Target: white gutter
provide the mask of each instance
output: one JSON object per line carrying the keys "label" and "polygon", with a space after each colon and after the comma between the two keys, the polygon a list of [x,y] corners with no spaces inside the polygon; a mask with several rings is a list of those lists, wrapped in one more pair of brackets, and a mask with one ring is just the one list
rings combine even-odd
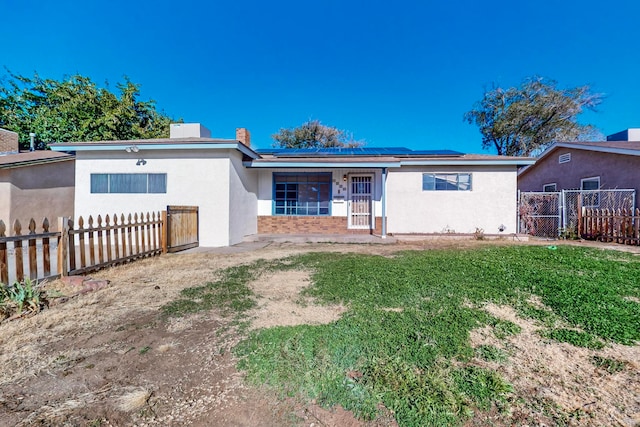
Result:
{"label": "white gutter", "polygon": [[257,154],[243,144],[239,143],[196,143],[188,144],[182,143],[176,144],[158,143],[138,143],[134,140],[129,142],[113,144],[101,144],[97,143],[87,144],[55,144],[49,145],[52,151],[68,152],[69,151],[123,151],[131,147],[136,147],[137,151],[150,150],[176,150],[213,149],[218,150],[231,149],[235,149],[252,158],[258,158]]}

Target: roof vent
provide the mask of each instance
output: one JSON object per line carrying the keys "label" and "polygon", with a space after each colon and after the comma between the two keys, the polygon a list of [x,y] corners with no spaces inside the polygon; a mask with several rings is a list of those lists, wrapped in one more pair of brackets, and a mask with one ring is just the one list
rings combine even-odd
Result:
{"label": "roof vent", "polygon": [[559,155],[558,159],[560,164],[565,163],[567,163],[571,161],[571,153],[566,153]]}
{"label": "roof vent", "polygon": [[170,138],[210,138],[211,136],[210,131],[199,123],[171,123],[170,126]]}

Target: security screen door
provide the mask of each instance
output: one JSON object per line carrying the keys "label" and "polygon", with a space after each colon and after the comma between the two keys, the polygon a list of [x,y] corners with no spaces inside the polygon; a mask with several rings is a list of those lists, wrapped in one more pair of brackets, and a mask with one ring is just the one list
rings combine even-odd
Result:
{"label": "security screen door", "polygon": [[368,175],[352,175],[350,178],[350,185],[349,208],[348,216],[349,218],[348,227],[354,229],[371,229],[372,225],[372,203],[373,189],[372,176]]}

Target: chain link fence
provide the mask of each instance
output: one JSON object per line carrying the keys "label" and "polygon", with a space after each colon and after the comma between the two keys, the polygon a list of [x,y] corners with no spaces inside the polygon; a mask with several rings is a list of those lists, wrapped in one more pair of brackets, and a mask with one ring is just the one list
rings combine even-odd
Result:
{"label": "chain link fence", "polygon": [[549,237],[554,238],[558,236],[558,231],[561,226],[561,192],[520,192],[518,213],[519,217],[518,228],[518,232],[539,237]]}
{"label": "chain link fence", "polygon": [[611,190],[563,190],[559,192],[519,192],[518,219],[518,232],[540,237],[555,238],[562,236],[570,237],[578,234],[578,213],[584,208],[607,209],[611,210],[622,209],[635,209],[635,189],[613,189]]}

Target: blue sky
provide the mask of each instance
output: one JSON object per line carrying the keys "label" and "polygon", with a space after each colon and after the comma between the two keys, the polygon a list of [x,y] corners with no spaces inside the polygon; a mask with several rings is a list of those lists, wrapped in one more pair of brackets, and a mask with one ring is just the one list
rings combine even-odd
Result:
{"label": "blue sky", "polygon": [[562,88],[587,84],[607,97],[595,113],[585,113],[580,121],[596,125],[605,135],[640,125],[640,35],[637,29],[640,1],[553,0],[523,1],[504,0],[394,1],[198,1],[59,1],[0,0],[2,14],[0,64],[15,73],[57,79],[77,73],[88,76],[101,85],[108,81],[112,87],[126,75],[141,86],[142,98],[156,100],[158,108],[171,116],[207,126],[215,137],[234,138],[236,126],[250,129],[253,145],[262,148],[272,146],[270,135],[282,127],[294,127],[311,118],[349,131],[372,146],[404,146],[416,149],[451,149],[471,153],[489,153],[481,150],[481,137],[476,127],[462,121],[462,117],[494,82],[504,87],[518,85],[526,77],[537,75],[557,80]]}

